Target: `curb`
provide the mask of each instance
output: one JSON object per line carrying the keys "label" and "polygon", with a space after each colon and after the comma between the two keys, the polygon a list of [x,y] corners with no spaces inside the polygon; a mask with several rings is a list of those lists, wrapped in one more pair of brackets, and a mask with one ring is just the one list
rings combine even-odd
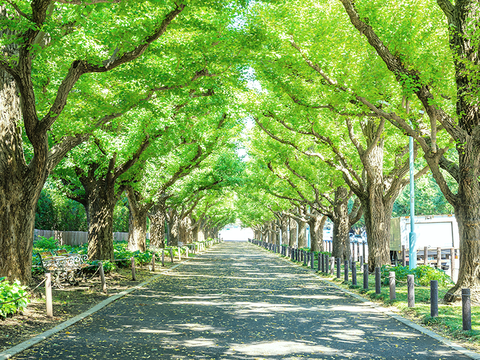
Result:
{"label": "curb", "polygon": [[[38,343],[59,332],[100,310],[109,304],[130,293],[141,288],[177,267],[186,263],[191,260],[189,258],[167,269],[147,280],[139,284],[110,297],[106,299],[84,312],[50,329],[0,353],[0,360],[5,360],[10,358]],[[214,246],[210,247],[197,255],[201,255],[209,251]]]}
{"label": "curb", "polygon": [[[445,338],[440,335],[417,324],[401,316],[382,306],[372,302],[361,296],[339,286],[332,281],[324,278],[316,272],[308,272],[321,281],[328,284],[362,302],[369,306],[378,312],[386,315],[418,331],[423,334],[428,336],[461,353],[464,355],[476,360],[480,360],[480,354],[465,348]],[[287,262],[293,265],[297,265],[281,255],[276,258],[278,258]],[[273,255],[275,254],[254,244],[254,246],[263,250],[269,254]],[[303,268],[300,264],[299,266]]]}

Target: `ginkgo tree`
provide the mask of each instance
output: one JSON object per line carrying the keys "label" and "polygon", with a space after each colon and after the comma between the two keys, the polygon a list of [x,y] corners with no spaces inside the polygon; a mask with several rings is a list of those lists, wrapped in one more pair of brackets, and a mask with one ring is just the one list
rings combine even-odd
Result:
{"label": "ginkgo tree", "polygon": [[[190,103],[174,104],[170,105],[171,113],[163,118],[151,111],[133,111],[125,116],[130,118],[120,132],[104,131],[100,129],[93,134],[94,140],[90,142],[95,150],[86,151],[84,146],[78,147],[67,156],[73,166],[74,178],[69,182],[82,186],[73,189],[76,194],[70,198],[83,200],[89,215],[88,255],[90,259],[113,259],[113,240],[112,231],[114,206],[129,184],[137,179],[141,169],[149,157],[166,156],[178,147],[182,147],[188,144],[189,149],[184,156],[188,159],[175,172],[173,177],[197,165],[210,154],[213,148],[224,145],[229,139],[229,128],[235,125],[227,121],[227,115],[208,107],[204,100],[211,96],[194,97],[195,92],[187,92]],[[131,204],[133,218],[131,235],[139,235],[131,237],[129,247],[136,250],[145,250],[145,243],[146,227],[146,214],[149,208],[143,209],[143,218],[139,218],[139,208]],[[158,106],[168,107],[168,103],[160,102]],[[128,191],[130,201],[132,192]],[[219,138],[225,139],[219,142]],[[160,186],[165,187],[167,183]]]}
{"label": "ginkgo tree", "polygon": [[[198,207],[210,203],[213,207],[215,198],[223,198],[224,193],[232,190],[243,181],[243,175],[244,165],[236,152],[236,146],[234,142],[222,142],[218,147],[215,153],[188,175],[169,189],[170,195],[166,201],[165,206],[165,217],[169,226],[169,244],[176,246],[179,242],[186,243],[192,239],[193,230],[197,231],[202,222],[192,221],[192,215]],[[199,220],[198,213],[197,220]]]}
{"label": "ginkgo tree", "polygon": [[[298,10],[282,18],[287,10],[283,4],[259,4],[252,20],[252,27],[262,29],[264,34],[263,41],[268,44],[252,63],[257,79],[262,85],[264,93],[258,93],[256,99],[251,101],[251,108],[258,125],[272,138],[304,154],[318,158],[341,174],[345,182],[362,204],[369,248],[369,270],[373,271],[375,267],[390,263],[389,239],[390,235],[390,221],[393,204],[400,191],[408,182],[408,138],[385,119],[369,111],[353,108],[341,92],[332,89],[307,55],[304,45],[308,40],[315,51],[320,45],[310,37],[323,40],[326,35],[326,42],[334,42],[348,36],[343,27],[334,27],[331,17],[338,16],[339,7],[325,2],[323,9],[327,14],[315,14],[317,20],[306,24],[303,20],[312,11],[298,3]],[[349,72],[350,83],[365,81],[363,69],[354,67]],[[341,62],[368,60],[368,52],[364,51],[355,59],[348,51],[340,58]],[[323,27],[317,25],[330,20],[328,30],[332,39],[327,36]],[[426,166],[415,177],[421,176],[429,170]],[[380,93],[386,85],[381,84],[375,90]],[[331,56],[327,61],[334,63],[338,56]],[[348,46],[355,47],[357,42],[351,41]],[[320,53],[311,51],[318,58]]]}
{"label": "ginkgo tree", "polygon": [[[305,155],[289,146],[276,141],[257,128],[256,137],[251,140],[251,153],[258,162],[263,163],[263,168],[270,170],[270,174],[262,174],[263,178],[273,175],[277,178],[277,184],[266,181],[269,187],[267,191],[271,192],[274,196],[291,201],[296,207],[303,210],[294,215],[289,210],[285,213],[310,225],[311,250],[316,251],[323,250],[323,229],[327,215],[334,224],[333,235],[333,256],[346,259],[350,258],[349,233],[350,228],[359,220],[362,214],[359,198],[356,198],[349,210],[349,203],[354,192],[349,191],[338,171],[333,169],[318,159]],[[272,154],[272,157],[265,154]]]}
{"label": "ginkgo tree", "polygon": [[[95,1],[2,1],[0,19],[1,26],[0,49],[0,102],[2,106],[0,121],[0,245],[0,275],[29,281],[35,210],[40,192],[48,175],[69,150],[88,139],[96,127],[106,124],[148,98],[158,89],[179,87],[200,77],[210,77],[228,71],[240,53],[236,29],[231,25],[244,4],[235,2],[207,1],[180,2],[168,1],[152,5],[147,0],[133,3]],[[225,60],[215,65],[210,64],[219,59]],[[31,149],[32,156],[28,156],[27,148]]]}
{"label": "ginkgo tree", "polygon": [[[444,297],[449,302],[457,297],[461,288],[470,287],[477,295],[480,282],[478,259],[480,255],[480,232],[478,203],[480,198],[478,128],[479,124],[478,103],[479,33],[478,2],[472,0],[402,1],[364,1],[342,0],[338,2],[300,2],[288,5],[258,2],[260,20],[274,25],[269,30],[277,34],[277,40],[269,49],[277,54],[281,44],[288,44],[294,55],[310,72],[305,81],[317,78],[322,85],[320,94],[313,90],[297,100],[319,108],[329,109],[333,113],[362,114],[385,120],[416,140],[433,175],[443,194],[454,208],[460,232],[460,250],[462,254],[458,282]],[[458,183],[449,187],[448,175]],[[456,156],[451,156],[448,148],[455,148]]]}

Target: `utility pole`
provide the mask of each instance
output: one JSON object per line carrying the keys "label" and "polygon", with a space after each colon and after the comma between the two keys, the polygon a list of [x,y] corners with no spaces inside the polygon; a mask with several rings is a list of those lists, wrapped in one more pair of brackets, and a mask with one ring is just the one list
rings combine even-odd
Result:
{"label": "utility pole", "polygon": [[414,269],[417,265],[416,237],[414,226],[415,220],[415,200],[414,177],[414,142],[413,137],[409,137],[409,155],[410,177],[410,222],[409,245],[409,269]]}

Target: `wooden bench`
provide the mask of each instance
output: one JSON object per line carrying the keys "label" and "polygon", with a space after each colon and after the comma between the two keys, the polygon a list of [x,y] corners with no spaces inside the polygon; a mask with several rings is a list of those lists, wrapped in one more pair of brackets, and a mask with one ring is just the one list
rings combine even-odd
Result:
{"label": "wooden bench", "polygon": [[50,252],[41,252],[36,254],[39,257],[41,266],[45,272],[51,273],[54,278],[54,286],[61,287],[61,283],[65,281],[73,285],[78,283],[77,277],[82,275],[84,269],[94,266],[87,263],[88,258],[87,255],[83,255],[72,253],[68,253],[65,249],[55,251],[55,255]]}

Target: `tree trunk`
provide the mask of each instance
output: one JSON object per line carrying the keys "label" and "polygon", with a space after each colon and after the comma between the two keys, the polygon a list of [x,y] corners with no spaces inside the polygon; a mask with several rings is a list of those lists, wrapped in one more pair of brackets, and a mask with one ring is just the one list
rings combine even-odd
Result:
{"label": "tree trunk", "polygon": [[366,229],[369,254],[368,263],[370,272],[374,271],[376,267],[380,267],[386,264],[390,264],[390,221],[392,213],[394,200],[398,196],[401,186],[395,196],[388,198],[384,197],[385,189],[383,175],[383,160],[384,156],[383,141],[379,141],[378,146],[375,146],[368,156],[364,159],[367,169],[366,193],[358,195],[364,211],[364,217]]}
{"label": "tree trunk", "polygon": [[348,218],[340,217],[336,219],[332,219],[333,225],[333,244],[332,255],[336,258],[340,258],[344,260],[348,260],[351,256],[351,252],[349,239],[349,235]]}
{"label": "tree trunk", "polygon": [[290,218],[289,220],[290,224],[290,229],[289,246],[292,247],[297,247],[297,223],[294,219]]}
{"label": "tree trunk", "polygon": [[9,174],[13,175],[15,169],[9,169],[12,171],[4,172],[0,176],[0,235],[0,276],[5,276],[12,281],[16,279],[20,280],[24,284],[28,284],[31,279],[31,268],[36,205],[44,182],[39,179],[36,183],[27,181],[17,176],[8,177]]}
{"label": "tree trunk", "polygon": [[179,242],[183,245],[190,243],[191,234],[190,227],[191,222],[189,217],[186,217],[179,222]]}
{"label": "tree trunk", "polygon": [[323,230],[327,217],[320,215],[312,215],[309,222],[311,243],[310,250],[314,252],[324,251],[323,234]]}
{"label": "tree trunk", "polygon": [[298,246],[299,248],[303,248],[307,247],[308,243],[307,240],[306,231],[308,224],[309,223],[302,221],[298,221],[299,225],[298,242]]}
{"label": "tree trunk", "polygon": [[[42,189],[48,175],[46,167],[46,146],[43,154],[35,153],[36,158],[33,167],[27,166],[24,156],[22,141],[22,129],[20,125],[21,116],[20,103],[16,85],[12,77],[0,69],[0,219],[0,276],[5,276],[12,281],[17,279],[26,285],[31,279],[32,254],[36,207]],[[42,138],[46,145],[46,137]]]}
{"label": "tree trunk", "polygon": [[137,215],[132,217],[131,228],[129,229],[129,233],[127,249],[131,251],[136,251],[145,252],[146,250],[147,221],[147,212],[141,212]]}
{"label": "tree trunk", "polygon": [[150,246],[154,249],[165,249],[165,224],[166,218],[164,202],[159,201],[158,203],[155,203],[148,213],[148,216],[150,220]]}
{"label": "tree trunk", "polygon": [[201,241],[205,240],[205,226],[207,222],[207,220],[203,219],[199,225],[197,229],[198,230],[197,237],[197,241]]}
{"label": "tree trunk", "polygon": [[168,246],[174,246],[174,247],[178,246],[179,238],[179,232],[178,215],[176,209],[172,209],[168,211],[167,222],[168,220],[168,239],[169,241]]}
{"label": "tree trunk", "polygon": [[461,288],[470,288],[475,301],[480,301],[480,267],[479,263],[480,255],[480,227],[479,223],[480,215],[480,184],[478,180],[480,176],[480,139],[474,148],[474,139],[469,138],[465,145],[470,147],[467,151],[459,152],[459,167],[461,171],[459,173],[458,204],[455,208],[455,216],[458,224],[460,243],[460,257],[459,272],[457,282],[447,293],[444,298],[447,301],[453,301],[460,297]]}
{"label": "tree trunk", "polygon": [[146,252],[147,218],[148,211],[152,204],[145,204],[141,202],[141,195],[129,186],[126,191],[129,204],[130,212],[129,233],[127,249],[131,251],[137,251]]}
{"label": "tree trunk", "polygon": [[334,225],[333,229],[332,254],[335,258],[340,258],[344,260],[350,259],[351,253],[349,235],[350,224],[349,224],[348,201],[348,190],[345,188],[340,186],[335,189],[335,198],[333,211],[333,215],[331,219]]}
{"label": "tree trunk", "polygon": [[[480,17],[478,1],[471,0],[469,1],[456,1],[454,10],[449,24],[451,49],[455,52],[454,59],[456,74],[457,96],[456,112],[459,119],[458,124],[462,131],[456,140],[458,157],[458,171],[457,175],[458,189],[455,201],[449,201],[454,205],[455,213],[459,228],[460,248],[460,266],[457,282],[444,296],[445,301],[453,301],[460,296],[461,288],[469,288],[472,292],[472,297],[476,302],[480,301],[480,194],[480,113],[478,105],[478,69],[480,65],[478,36],[480,29]],[[431,172],[435,175],[439,175],[439,172]],[[429,160],[426,153],[425,158]]]}
{"label": "tree trunk", "polygon": [[288,239],[288,217],[282,214],[280,222],[281,232],[281,245],[283,244],[287,245],[289,244]]}
{"label": "tree trunk", "polygon": [[385,204],[379,196],[372,196],[366,201],[362,201],[362,205],[364,209],[364,217],[367,235],[368,248],[369,258],[368,256],[369,271],[373,272],[375,268],[386,264],[390,264],[390,223],[393,207],[393,203],[392,202]]}
{"label": "tree trunk", "polygon": [[104,179],[98,179],[91,178],[90,183],[85,189],[88,200],[88,206],[90,217],[90,221],[88,229],[88,256],[90,260],[114,260],[113,239],[113,214],[115,205],[118,199],[115,195],[115,191],[114,186],[110,185],[110,187]]}
{"label": "tree trunk", "polygon": [[262,234],[262,241],[269,243],[269,237],[268,224],[263,224],[262,227],[261,236]]}
{"label": "tree trunk", "polygon": [[192,242],[197,242],[198,240],[199,228],[198,226],[196,227],[192,230]]}
{"label": "tree trunk", "polygon": [[278,233],[276,223],[276,221],[271,221],[270,225],[271,241],[272,244],[276,244],[277,242]]}

